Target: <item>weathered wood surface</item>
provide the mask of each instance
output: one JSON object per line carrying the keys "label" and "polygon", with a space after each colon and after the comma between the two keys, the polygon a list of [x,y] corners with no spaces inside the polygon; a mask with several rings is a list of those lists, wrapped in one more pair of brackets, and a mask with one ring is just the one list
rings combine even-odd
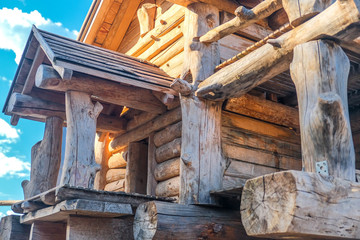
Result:
{"label": "weathered wood surface", "polygon": [[62,133],[63,124],[64,120],[62,118],[54,117],[48,117],[46,121],[43,140],[37,143],[32,147],[31,154],[31,170],[30,181],[24,180],[21,184],[23,189],[24,195],[24,199],[26,199],[56,187],[57,180],[60,167],[61,157]]}
{"label": "weathered wood surface", "polygon": [[30,226],[26,225],[20,224],[20,216],[14,215],[10,215],[1,218],[0,229],[0,239],[3,240],[27,240],[29,239],[30,231]]}
{"label": "weathered wood surface", "polygon": [[[37,87],[50,90],[54,90],[64,92],[71,90],[84,92],[90,94],[94,98],[105,102],[128,107],[154,113],[163,113],[167,108],[153,95],[150,90],[122,85],[118,83],[98,78],[83,74],[76,74],[75,72],[70,81],[66,81],[61,79],[56,70],[49,66],[41,65],[37,70],[35,83]],[[101,88],[97,87],[101,84]]]}
{"label": "weathered wood surface", "polygon": [[94,182],[94,189],[99,190],[103,190],[107,182],[107,178],[106,176],[109,168],[108,167],[108,163],[109,155],[108,146],[110,139],[109,140],[109,135],[108,133],[102,134],[97,133],[96,135],[94,151],[95,157],[95,162],[100,165],[100,169],[96,174]]}
{"label": "weathered wood surface", "polygon": [[156,147],[154,142],[155,136],[153,132],[149,137],[148,140],[148,154],[147,158],[148,162],[147,172],[147,189],[146,194],[149,195],[155,195],[156,193],[156,188],[157,182],[154,175],[155,167],[156,169],[157,163],[155,157],[155,155]]}
{"label": "weathered wood surface", "polygon": [[125,177],[126,168],[122,168],[118,169],[109,169],[106,174],[106,182],[108,183],[116,181],[122,179],[126,178]]}
{"label": "weathered wood surface", "polygon": [[181,136],[182,123],[181,121],[177,123],[169,126],[165,128],[165,129],[158,132],[154,135],[154,143],[156,147],[159,147],[174,140],[176,138],[182,137]]}
{"label": "weathered wood surface", "polygon": [[114,192],[121,191],[125,191],[125,179],[121,179],[119,180],[113,181],[105,185],[104,190],[105,191],[116,191]]}
{"label": "weathered wood surface", "polygon": [[133,239],[133,217],[111,218],[104,218],[98,217],[94,218],[86,217],[70,216],[67,222],[68,227],[67,230],[67,239],[86,240],[104,240],[104,239],[108,240],[129,239]]}
{"label": "weathered wood surface", "polygon": [[134,237],[136,240],[159,239],[240,239],[248,240],[253,238],[247,236],[240,220],[240,213],[237,211],[213,208],[209,208],[198,206],[188,205],[170,204],[152,201],[140,205],[136,212],[134,220]]}
{"label": "weathered wood surface", "polygon": [[233,112],[261,120],[283,126],[290,127],[299,131],[299,121],[298,110],[294,108],[278,103],[257,97],[252,95],[247,94],[239,98],[232,98],[228,100],[225,104],[224,109],[228,111]]}
{"label": "weathered wood surface", "polygon": [[[66,119],[65,109],[65,105],[55,102],[49,101],[34,97],[17,93],[13,93],[9,101],[7,111],[20,116],[27,117],[44,120],[48,117],[58,117]],[[110,116],[104,114],[100,114],[98,118],[96,127],[97,131],[115,133],[119,133],[124,131],[126,127],[126,120]]]}
{"label": "weathered wood surface", "polygon": [[128,154],[128,150],[126,149],[123,150],[119,152],[112,154],[108,161],[108,167],[111,169],[121,168],[126,167],[127,163]]}
{"label": "weathered wood surface", "polygon": [[316,15],[331,5],[331,4],[335,2],[337,0],[305,0],[299,1],[283,0],[282,3],[285,10],[288,16],[290,22],[293,26],[297,26],[299,25],[310,18]]}
{"label": "weathered wood surface", "polygon": [[316,172],[316,163],[326,161],[328,166],[328,174],[335,177],[355,181],[355,155],[349,118],[347,98],[347,79],[349,72],[350,65],[349,60],[341,48],[333,42],[318,40],[296,46],[294,50],[294,57],[291,67],[291,75],[296,87],[298,98],[301,129],[301,134],[303,165],[304,170],[308,172]]}
{"label": "weathered wood surface", "polygon": [[31,226],[31,230],[29,240],[62,240],[66,239],[66,224],[64,223],[41,222],[40,222],[33,222]]}
{"label": "weathered wood surface", "polygon": [[154,172],[155,179],[158,181],[163,181],[169,179],[173,177],[179,176],[180,172],[180,158],[176,158],[174,159],[168,160],[164,162],[157,165]]}
{"label": "weathered wood surface", "polygon": [[178,122],[181,118],[181,108],[176,108],[176,109],[169,111],[158,117],[146,123],[131,131],[119,136],[115,137],[110,144],[109,148],[110,152],[120,149],[126,145],[130,142],[138,141],[143,139],[153,132],[160,130],[171,124]]}
{"label": "weathered wood surface", "polygon": [[128,160],[126,169],[125,186],[125,192],[137,193],[146,194],[147,186],[146,181],[147,183],[147,167],[148,159],[147,161],[148,149],[147,144],[140,142],[134,142],[129,144],[128,153]]}
{"label": "weathered wood surface", "polygon": [[95,105],[91,102],[90,96],[85,93],[72,91],[68,91],[66,94],[66,105],[67,127],[66,142],[64,162],[60,181],[60,185],[64,185],[68,184],[72,186],[76,186],[88,188],[93,188],[96,171],[100,170],[100,166],[95,162],[94,153],[94,149],[96,125],[96,120],[103,107],[98,101]]}
{"label": "weathered wood surface", "polygon": [[200,42],[207,43],[211,43],[217,41],[222,38],[259,21],[269,16],[276,11],[282,8],[282,0],[267,0],[262,2],[253,8],[252,9],[248,9],[242,6],[238,7],[235,11],[236,18],[227,22],[211,30],[204,35],[200,37]]}
{"label": "weathered wood surface", "polygon": [[177,196],[179,195],[180,181],[180,177],[178,176],[179,177],[174,177],[164,181],[158,183],[156,187],[156,196],[165,197],[172,197]]}
{"label": "weathered wood surface", "polygon": [[135,115],[134,116],[131,120],[129,120],[127,124],[126,129],[128,131],[132,130],[146,123],[159,116],[159,114],[154,113],[142,112],[142,113]]}
{"label": "weathered wood surface", "polygon": [[310,173],[295,171],[289,171],[266,175],[250,180],[246,183],[243,191],[241,203],[241,215],[243,223],[248,235],[262,237],[276,238],[313,239],[359,239],[360,235],[359,225],[360,219],[360,210],[358,207],[360,199],[360,188],[359,183],[344,180],[337,178],[327,178],[315,173]]}
{"label": "weathered wood surface", "polygon": [[157,163],[161,163],[167,160],[177,157],[179,157],[181,153],[181,146],[182,142],[181,138],[176,138],[176,139],[157,148],[155,152],[155,158]]}
{"label": "weathered wood surface", "polygon": [[123,216],[132,215],[133,213],[130,203],[117,203],[111,202],[90,200],[80,199],[73,199],[71,200],[67,200],[60,202],[54,206],[50,206],[46,208],[43,208],[28,214],[21,216],[21,223],[30,224],[37,221],[57,222],[61,221],[65,221],[69,215],[87,216],[108,217],[116,217]]}
{"label": "weathered wood surface", "polygon": [[155,19],[156,11],[157,7],[156,4],[150,3],[145,3],[141,5],[141,6],[137,11],[137,15],[139,23],[140,29],[140,36],[142,37],[148,32],[154,28],[155,23]]}
{"label": "weathered wood surface", "polygon": [[337,1],[322,12],[308,21],[276,39],[279,47],[274,47],[270,44],[266,44],[238,61],[224,68],[211,76],[201,83],[197,92],[197,96],[215,100],[221,100],[226,98],[237,97],[243,95],[255,87],[281,73],[288,69],[292,59],[292,53],[295,46],[326,35],[348,40],[353,40],[359,36],[359,32],[356,24],[360,19],[360,2],[357,0],[345,0],[343,1]]}

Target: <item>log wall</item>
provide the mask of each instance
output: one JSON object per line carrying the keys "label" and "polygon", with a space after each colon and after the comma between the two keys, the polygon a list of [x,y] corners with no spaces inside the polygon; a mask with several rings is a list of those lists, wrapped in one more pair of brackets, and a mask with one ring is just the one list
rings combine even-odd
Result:
{"label": "log wall", "polygon": [[124,149],[118,152],[110,154],[110,156],[108,160],[108,170],[105,177],[106,179],[106,184],[104,188],[105,191],[114,191],[116,192],[121,191],[125,191],[125,176],[127,163],[128,149],[129,148],[124,148]]}

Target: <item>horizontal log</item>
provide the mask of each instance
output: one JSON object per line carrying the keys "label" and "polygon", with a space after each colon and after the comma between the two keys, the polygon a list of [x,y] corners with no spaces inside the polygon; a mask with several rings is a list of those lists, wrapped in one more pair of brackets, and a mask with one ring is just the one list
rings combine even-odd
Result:
{"label": "horizontal log", "polygon": [[108,183],[123,179],[125,178],[126,168],[122,168],[118,169],[109,169],[106,174],[106,182]]}
{"label": "horizontal log", "polygon": [[[7,110],[10,113],[18,115],[24,117],[29,117],[45,121],[46,118],[56,116],[66,120],[65,106],[61,104],[53,102],[47,101],[37,98],[32,97],[28,95],[24,95],[17,93],[13,93],[10,98]],[[97,131],[103,132],[107,132],[116,133],[124,132],[126,128],[126,120],[110,116],[104,114],[100,114],[98,118],[96,127]]]}
{"label": "horizontal log", "polygon": [[156,147],[159,147],[174,140],[176,138],[177,138],[181,137],[182,123],[181,121],[177,123],[169,126],[165,128],[165,129],[158,132],[154,135],[154,143]]}
{"label": "horizontal log", "polygon": [[239,98],[233,98],[228,100],[223,108],[228,111],[233,112],[254,118],[284,126],[293,128],[299,130],[299,114],[297,109],[278,103],[247,94]]}
{"label": "horizontal log", "polygon": [[124,191],[125,187],[125,179],[121,179],[117,181],[116,181],[106,184],[104,190],[107,191]]}
{"label": "horizontal log", "polygon": [[132,119],[128,121],[127,125],[126,130],[129,131],[138,127],[148,122],[158,116],[159,116],[159,114],[146,112],[142,112],[142,113],[135,115]]}
{"label": "horizontal log", "polygon": [[155,158],[158,163],[161,163],[167,160],[177,157],[179,157],[181,153],[181,138],[177,138],[172,141],[164,145],[163,145],[156,149],[155,154]]}
{"label": "horizontal log", "polygon": [[108,163],[108,167],[111,169],[115,168],[119,168],[126,167],[127,163],[127,154],[128,154],[127,150],[122,151],[117,153],[115,153],[109,158]]}
{"label": "horizontal log", "polygon": [[230,163],[229,167],[225,170],[224,176],[225,176],[244,179],[249,179],[253,178],[267,174],[268,174],[280,171],[279,170],[278,168],[255,164],[251,162],[248,162],[235,159],[230,159]]}
{"label": "horizontal log", "polygon": [[161,130],[167,126],[177,122],[181,119],[181,111],[180,107],[175,109],[167,112],[162,115],[135,129],[122,135],[115,137],[111,142],[109,146],[109,151],[112,152],[117,150],[128,144],[129,142],[133,142],[141,140],[145,138],[150,135],[150,133]]}
{"label": "horizontal log", "polygon": [[191,205],[183,205],[171,203],[155,202],[154,201],[141,204],[137,209],[134,220],[134,239],[172,239],[176,240],[185,239],[240,239],[244,240],[255,239],[247,236],[240,220],[240,213],[237,211],[224,209],[203,207]]}
{"label": "horizontal log", "polygon": [[179,195],[180,181],[180,177],[178,176],[169,179],[165,181],[159,182],[156,187],[156,196],[165,197],[170,197],[177,196]]}
{"label": "horizontal log", "polygon": [[243,190],[241,202],[241,218],[248,235],[253,236],[262,237],[291,239],[359,239],[360,235],[360,184],[336,178],[323,177],[316,173],[311,173],[296,171],[288,171],[263,176],[253,179],[247,181]]}
{"label": "horizontal log", "polygon": [[154,172],[154,176],[157,181],[163,181],[180,175],[180,158],[176,158],[174,159],[168,160],[157,165]]}
{"label": "horizontal log", "polygon": [[238,97],[243,95],[260,84],[289,69],[289,65],[292,60],[292,53],[295,46],[318,38],[325,35],[347,40],[352,40],[358,37],[360,33],[356,24],[360,19],[360,0],[338,0],[325,10],[316,16],[292,30],[276,39],[272,44],[276,45],[275,47],[268,43],[232,64],[222,69],[205,80],[200,84],[197,92],[197,96],[213,100],[220,100],[233,97]]}
{"label": "horizontal log", "polygon": [[35,83],[37,87],[49,90],[54,90],[64,92],[71,90],[75,91],[79,91],[91,94],[92,98],[116,105],[125,106],[144,111],[156,113],[162,113],[166,111],[166,107],[154,96],[152,94],[150,90],[129,86],[122,85],[116,82],[106,80],[89,76],[84,74],[74,73],[71,80],[66,81],[61,78],[56,71],[56,70],[49,66],[41,65],[37,70]]}

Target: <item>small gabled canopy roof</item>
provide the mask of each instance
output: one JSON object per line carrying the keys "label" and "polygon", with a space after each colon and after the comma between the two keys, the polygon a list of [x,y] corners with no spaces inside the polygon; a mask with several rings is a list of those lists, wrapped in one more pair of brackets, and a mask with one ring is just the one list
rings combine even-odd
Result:
{"label": "small gabled canopy roof", "polygon": [[[160,113],[166,111],[166,108],[152,93],[163,94],[177,94],[169,87],[173,79],[160,69],[154,65],[139,59],[63,37],[37,29],[34,25],[31,32],[9,93],[7,97],[3,112],[10,115],[15,115],[8,111],[8,104],[11,96],[16,93],[52,101],[55,100],[63,104],[64,101],[63,92],[40,89],[35,86],[35,77],[38,70],[43,66],[53,69],[58,76],[64,80],[74,81],[80,79],[94,83],[98,86],[92,90],[86,89],[90,95],[94,96],[106,103],[122,106],[126,106],[144,111],[148,111]],[[108,93],[111,92],[126,95],[125,97],[116,96],[114,101],[106,101],[114,97],[101,97],[102,86],[108,86]]]}

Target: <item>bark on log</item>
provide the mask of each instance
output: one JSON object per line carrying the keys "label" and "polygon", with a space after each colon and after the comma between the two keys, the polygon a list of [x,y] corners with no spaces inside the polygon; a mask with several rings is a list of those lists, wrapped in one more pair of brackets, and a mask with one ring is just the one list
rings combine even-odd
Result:
{"label": "bark on log", "polygon": [[328,177],[327,178],[315,173],[310,173],[295,171],[286,171],[267,175],[247,181],[243,191],[241,203],[241,215],[243,223],[248,235],[253,236],[274,238],[315,239],[359,239],[360,235],[360,208],[358,207],[360,202],[360,184],[336,178]]}
{"label": "bark on log", "polygon": [[175,178],[171,178],[165,181],[159,182],[156,187],[156,196],[165,197],[170,197],[177,196],[179,195],[180,181],[180,177],[173,177]]}
{"label": "bark on log", "polygon": [[57,180],[60,167],[61,159],[62,134],[63,122],[63,118],[54,117],[50,117],[46,119],[44,135],[43,140],[34,145],[31,150],[31,170],[30,181],[24,180],[21,184],[23,189],[24,195],[24,199],[27,199],[31,197],[39,194],[55,187],[56,187]]}
{"label": "bark on log", "polygon": [[287,0],[283,0],[282,3],[283,7],[285,10],[288,16],[290,22],[293,26],[297,26],[326,9],[328,7],[333,3],[336,1],[334,0],[303,0],[299,1]]}
{"label": "bark on log", "polygon": [[201,83],[197,92],[197,96],[215,100],[221,100],[226,98],[237,97],[241,96],[260,84],[270,79],[288,69],[292,59],[292,53],[295,46],[318,38],[325,35],[332,36],[342,39],[348,40],[352,40],[358,37],[360,33],[357,23],[360,19],[360,0],[339,0],[325,10],[313,18],[278,38],[277,41],[281,48],[274,48],[270,43],[263,46],[236,62],[222,69]]}
{"label": "bark on log", "polygon": [[70,91],[78,91],[87,93],[96,99],[100,99],[105,102],[114,104],[116,105],[125,106],[144,111],[156,113],[162,113],[166,111],[166,106],[161,103],[155,96],[153,96],[150,90],[122,85],[116,82],[101,79],[78,73],[75,73],[69,81],[61,79],[56,70],[49,66],[41,65],[37,70],[35,83],[37,87],[50,90],[54,90],[63,92]]}
{"label": "bark on log", "polygon": [[66,105],[67,127],[66,144],[64,162],[60,184],[63,185],[68,184],[72,186],[88,188],[93,188],[96,171],[100,170],[99,165],[95,163],[94,152],[94,146],[96,126],[96,120],[103,107],[100,103],[92,104],[89,94],[72,91],[68,91],[66,94]]}
{"label": "bark on log", "polygon": [[244,28],[248,27],[248,26],[268,17],[272,14],[278,10],[282,8],[282,0],[267,0],[262,2],[253,8],[252,9],[248,9],[242,6],[238,7],[235,12],[236,17],[233,19],[211,30],[204,35],[200,37],[200,42],[207,43],[211,43],[217,41],[222,38],[234,33]]}
{"label": "bark on log", "polygon": [[240,220],[240,215],[237,211],[204,207],[189,205],[182,205],[171,203],[151,201],[153,202],[142,203],[137,209],[134,220],[134,238],[137,240],[162,239],[186,240],[190,239],[240,239],[244,240],[255,239],[247,236]]}
{"label": "bark on log", "polygon": [[174,140],[175,139],[181,137],[182,123],[181,121],[177,123],[169,126],[154,135],[154,143],[156,147],[159,147]]}
{"label": "bark on log", "polygon": [[122,151],[114,154],[109,158],[108,162],[108,166],[110,169],[126,167],[127,163],[127,159],[128,153],[127,149],[126,149]]}
{"label": "bark on log", "polygon": [[349,118],[347,98],[347,78],[349,73],[350,63],[348,58],[341,48],[333,42],[318,40],[296,46],[294,50],[294,57],[291,67],[291,75],[296,87],[298,98],[301,129],[301,134],[303,165],[304,170],[308,172],[316,172],[316,163],[326,161],[328,166],[328,174],[335,177],[355,181],[355,155]]}
{"label": "bark on log", "polygon": [[123,168],[119,169],[109,169],[106,174],[106,182],[108,183],[123,179],[125,178],[126,168]]}
{"label": "bark on log", "polygon": [[157,165],[154,172],[155,179],[158,181],[163,181],[169,179],[173,177],[179,176],[180,172],[180,160],[179,158],[175,158],[175,159],[168,160],[164,162]]}
{"label": "bark on log", "polygon": [[161,163],[167,160],[177,157],[179,157],[181,153],[181,145],[182,141],[181,138],[177,138],[172,141],[156,149],[155,154],[155,158],[157,162],[157,163]]}

